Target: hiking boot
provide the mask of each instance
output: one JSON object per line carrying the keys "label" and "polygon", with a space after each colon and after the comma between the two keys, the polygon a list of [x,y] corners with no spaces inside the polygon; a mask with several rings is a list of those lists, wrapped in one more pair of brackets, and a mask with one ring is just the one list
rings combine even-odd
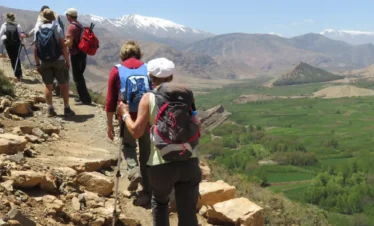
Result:
{"label": "hiking boot", "polygon": [[54,109],[55,108],[52,108],[48,109],[48,117],[56,117],[57,115],[57,114]]}
{"label": "hiking boot", "polygon": [[77,98],[75,100],[75,104],[78,105],[90,105],[93,103],[91,101],[87,102],[84,102]]}
{"label": "hiking boot", "polygon": [[71,109],[70,107],[66,107],[68,108],[64,108],[64,116],[74,116],[75,114],[76,113],[72,110]]}
{"label": "hiking boot", "polygon": [[135,205],[138,206],[148,206],[150,204],[151,198],[151,194],[147,193],[143,191],[140,191],[137,198],[134,202]]}
{"label": "hiking boot", "polygon": [[138,188],[138,186],[142,179],[142,177],[140,173],[136,173],[135,175],[130,178],[129,177],[130,181],[130,182],[127,189],[129,191],[136,191]]}

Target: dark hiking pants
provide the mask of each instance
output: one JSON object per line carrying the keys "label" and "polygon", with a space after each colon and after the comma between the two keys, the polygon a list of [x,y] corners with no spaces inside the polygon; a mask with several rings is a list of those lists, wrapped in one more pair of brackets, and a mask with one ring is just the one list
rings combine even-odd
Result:
{"label": "dark hiking pants", "polygon": [[174,187],[178,218],[178,226],[198,226],[198,222],[196,214],[196,207],[199,195],[199,184],[201,180],[201,171],[199,167],[199,162],[197,158],[191,158],[191,160],[179,162],[172,162],[155,166],[151,166],[148,168],[150,181],[150,185],[152,189],[152,202],[153,226],[169,226],[169,214],[168,210],[169,196]]}
{"label": "dark hiking pants", "polygon": [[136,149],[137,147],[136,141],[129,132],[126,126],[124,126],[124,131],[122,143],[122,150],[125,157],[128,168],[131,174],[133,174],[140,169],[140,173],[142,177],[142,184],[144,192],[151,194],[151,192],[149,184],[149,180],[147,166],[147,162],[149,158],[150,154],[150,134],[147,128],[144,134],[138,139],[139,149],[139,162],[138,162]]}
{"label": "dark hiking pants", "polygon": [[84,72],[86,68],[86,65],[87,55],[81,52],[79,52],[79,53],[75,55],[71,55],[71,65],[72,69],[73,77],[80,100],[84,103],[91,103],[91,98],[88,92],[85,79],[84,76]]}
{"label": "dark hiking pants", "polygon": [[[11,61],[11,66],[12,64],[13,71],[15,71],[14,75],[18,78],[22,77],[21,61],[20,60],[18,56],[19,54],[20,48],[20,44],[16,45],[5,45],[6,50]],[[17,68],[15,69],[16,64],[17,64]],[[18,60],[18,64],[17,62]]]}

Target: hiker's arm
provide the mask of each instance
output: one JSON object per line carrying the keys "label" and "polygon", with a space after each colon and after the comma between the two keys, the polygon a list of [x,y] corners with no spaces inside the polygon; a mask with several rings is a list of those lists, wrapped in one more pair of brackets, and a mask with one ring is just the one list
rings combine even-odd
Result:
{"label": "hiker's arm", "polygon": [[2,36],[4,35],[6,25],[5,27],[4,23],[2,26],[1,24],[0,33],[1,44],[3,44]]}
{"label": "hiker's arm", "polygon": [[70,24],[67,26],[66,37],[65,43],[68,48],[72,47],[74,39],[73,40],[74,25]]}
{"label": "hiker's arm", "polygon": [[34,48],[34,57],[36,65],[36,68],[39,73],[40,73],[40,60],[37,55],[37,46],[35,43]]}
{"label": "hiker's arm", "polygon": [[[137,118],[135,122],[131,119],[131,116],[126,117],[125,122],[126,125],[129,131],[133,138],[137,139],[142,136],[144,132],[149,121],[149,92],[142,97],[142,98],[139,104],[139,106]],[[126,114],[130,114],[128,105],[122,104],[121,102],[121,104],[118,108],[118,115],[122,117],[122,116]]]}
{"label": "hiker's arm", "polygon": [[64,57],[67,64],[69,63],[70,66],[69,56],[66,45],[65,44],[64,39],[62,38],[60,38],[60,44],[62,51]]}
{"label": "hiker's arm", "polygon": [[108,87],[106,99],[105,109],[107,117],[107,130],[108,136],[112,141],[114,138],[113,117],[114,113],[116,110],[117,103],[119,90],[120,88],[120,83],[119,79],[118,70],[116,67],[113,67],[109,75],[108,83]]}

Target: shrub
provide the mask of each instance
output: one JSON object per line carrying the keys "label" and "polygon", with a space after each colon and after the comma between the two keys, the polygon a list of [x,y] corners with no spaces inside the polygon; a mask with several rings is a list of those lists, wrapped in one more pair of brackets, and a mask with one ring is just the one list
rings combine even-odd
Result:
{"label": "shrub", "polygon": [[4,95],[14,96],[14,88],[13,84],[11,84],[9,80],[5,77],[4,73],[1,69],[0,71],[0,96],[6,96]]}

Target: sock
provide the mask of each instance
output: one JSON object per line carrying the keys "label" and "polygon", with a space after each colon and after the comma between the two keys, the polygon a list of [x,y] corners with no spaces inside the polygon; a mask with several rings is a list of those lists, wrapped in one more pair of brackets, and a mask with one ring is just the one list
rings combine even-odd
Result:
{"label": "sock", "polygon": [[66,108],[70,108],[69,104],[65,104],[64,107]]}
{"label": "sock", "polygon": [[50,110],[54,109],[53,105],[48,105],[48,110]]}

